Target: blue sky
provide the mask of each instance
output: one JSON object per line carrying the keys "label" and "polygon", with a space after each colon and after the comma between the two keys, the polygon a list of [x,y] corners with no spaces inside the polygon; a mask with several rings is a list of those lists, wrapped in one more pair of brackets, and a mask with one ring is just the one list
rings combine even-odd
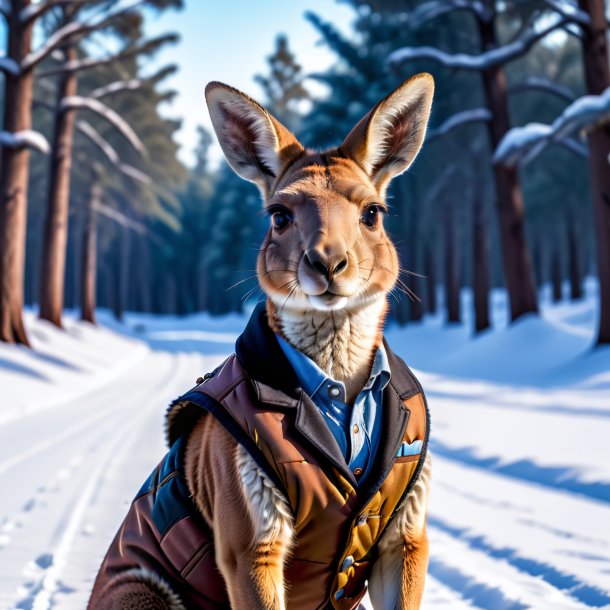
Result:
{"label": "blue sky", "polygon": [[[261,90],[252,77],[257,73],[267,73],[266,57],[273,52],[276,34],[283,33],[288,35],[291,47],[306,72],[319,71],[334,62],[334,58],[325,46],[319,44],[319,35],[303,16],[306,10],[312,10],[333,23],[344,32],[349,32],[354,13],[350,6],[331,0],[287,0],[283,2],[268,0],[239,0],[220,2],[205,0],[186,0],[186,8],[180,12],[170,12],[149,19],[148,31],[151,36],[168,31],[177,31],[182,39],[180,44],[161,53],[157,62],[163,64],[171,62],[179,65],[179,73],[166,83],[180,92],[172,105],[163,109],[169,116],[182,118],[183,126],[177,137],[182,146],[181,158],[187,162],[192,160],[191,152],[196,142],[196,126],[201,124],[211,129],[203,94],[206,83],[212,80],[219,80],[243,90],[258,99],[262,98]],[[218,148],[213,151],[214,159],[220,158],[220,152]]]}

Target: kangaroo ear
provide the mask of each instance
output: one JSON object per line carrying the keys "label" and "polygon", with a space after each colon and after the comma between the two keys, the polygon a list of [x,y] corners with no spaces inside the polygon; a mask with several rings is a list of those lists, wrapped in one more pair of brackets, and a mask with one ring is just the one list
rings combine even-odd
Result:
{"label": "kangaroo ear", "polygon": [[340,148],[342,153],[354,159],[367,173],[375,185],[379,192],[383,193],[392,178],[402,173],[411,165],[422,145],[429,117],[434,89],[434,81],[431,75],[422,73],[412,77],[380,102],[366,115],[357,124],[346,138]]}
{"label": "kangaroo ear", "polygon": [[291,132],[281,124],[256,102],[238,90],[218,82],[211,82],[206,87],[205,94],[213,126],[226,159],[235,172],[241,177],[257,184],[265,196],[276,178],[287,164],[302,153],[304,149]]}

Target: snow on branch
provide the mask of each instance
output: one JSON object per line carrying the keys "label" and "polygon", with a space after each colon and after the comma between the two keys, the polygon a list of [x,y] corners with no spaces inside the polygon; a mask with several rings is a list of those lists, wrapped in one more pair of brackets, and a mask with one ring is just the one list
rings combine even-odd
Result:
{"label": "snow on branch", "polygon": [[146,150],[144,145],[138,136],[128,123],[114,110],[96,99],[79,96],[69,96],[62,99],[59,109],[62,112],[75,109],[87,109],[94,112],[106,120],[116,128],[131,144],[140,154],[145,155]]}
{"label": "snow on branch", "polygon": [[486,70],[498,65],[504,64],[525,54],[536,42],[555,30],[565,25],[567,19],[563,18],[537,31],[531,28],[525,30],[521,36],[509,43],[477,55],[463,54],[451,54],[430,46],[400,48],[390,54],[387,59],[387,63],[392,67],[397,67],[409,61],[421,59],[430,59],[438,62],[447,67],[477,71]]}
{"label": "snow on branch", "polygon": [[0,131],[0,146],[16,149],[29,147],[44,154],[49,154],[51,149],[48,141],[41,133],[33,130],[23,130],[21,131],[12,133],[4,131]]}
{"label": "snow on branch", "polygon": [[74,72],[111,63],[117,61],[138,55],[152,52],[164,44],[178,41],[178,36],[174,34],[168,34],[144,41],[142,44],[132,46],[116,53],[101,58],[89,57],[68,61],[56,68],[51,68],[38,74],[39,78],[58,75],[68,72]]}
{"label": "snow on branch", "polygon": [[8,57],[0,57],[0,71],[2,72],[11,74],[17,76],[20,72],[19,64],[12,59]]}
{"label": "snow on branch", "polygon": [[105,156],[113,165],[117,169],[122,173],[138,181],[148,185],[153,182],[150,177],[136,168],[132,166],[122,162],[119,155],[109,142],[104,138],[99,133],[91,124],[80,119],[76,124],[78,131],[87,137]]}
{"label": "snow on branch", "polygon": [[577,23],[582,26],[588,26],[590,23],[590,17],[586,12],[578,8],[577,4],[567,0],[544,0],[547,6],[563,17],[569,19],[572,23]]}
{"label": "snow on branch", "polygon": [[47,1],[42,1],[35,4],[31,4],[20,11],[19,16],[21,23],[26,23],[38,18],[53,8],[62,4],[82,5],[92,3],[93,0],[45,0]]}
{"label": "snow on branch", "polygon": [[492,17],[492,12],[484,3],[477,0],[433,0],[419,6],[409,14],[409,25],[413,28],[419,28],[425,23],[444,14],[459,10],[466,10],[472,12],[479,18],[484,21],[489,21]]}
{"label": "snow on branch", "polygon": [[572,90],[567,87],[558,84],[546,79],[537,77],[531,77],[509,87],[509,93],[515,93],[525,91],[537,90],[550,93],[570,102],[574,101],[577,97]]}
{"label": "snow on branch", "polygon": [[57,48],[64,41],[74,35],[88,32],[93,26],[75,21],[67,24],[56,31],[51,35],[39,49],[30,53],[23,59],[21,67],[25,70],[31,69],[39,63]]}
{"label": "snow on branch", "polygon": [[144,81],[137,79],[131,79],[129,80],[116,81],[107,85],[97,88],[90,93],[90,97],[95,98],[99,98],[119,91],[128,90],[135,90],[141,87]]}
{"label": "snow on branch", "polygon": [[141,223],[131,219],[116,209],[101,203],[97,202],[93,204],[93,209],[99,213],[116,222],[123,227],[134,231],[142,235],[148,235],[149,233],[148,228]]}
{"label": "snow on branch", "polygon": [[610,119],[610,87],[598,96],[589,95],[579,98],[566,108],[562,114],[550,125],[534,123],[512,129],[508,131],[499,144],[494,154],[494,163],[503,163],[507,165],[515,165],[520,161],[527,163],[537,156],[549,143],[553,142],[565,145],[575,152],[582,154],[584,147],[579,146],[577,142],[568,139],[572,133],[583,130],[588,131],[601,124],[606,124]]}
{"label": "snow on branch", "polygon": [[67,41],[81,35],[87,34],[93,31],[101,29],[113,23],[115,19],[124,14],[131,11],[143,2],[141,0],[133,4],[129,5],[112,12],[107,13],[103,17],[91,22],[86,22],[74,21],[68,23],[54,32],[39,49],[28,54],[22,61],[21,68],[26,70],[31,69],[37,65],[61,45]]}
{"label": "snow on branch", "polygon": [[471,123],[484,122],[489,122],[492,118],[492,113],[488,109],[482,108],[475,109],[471,109],[456,113],[446,120],[438,127],[428,132],[426,139],[428,142],[437,138],[445,135],[456,127]]}

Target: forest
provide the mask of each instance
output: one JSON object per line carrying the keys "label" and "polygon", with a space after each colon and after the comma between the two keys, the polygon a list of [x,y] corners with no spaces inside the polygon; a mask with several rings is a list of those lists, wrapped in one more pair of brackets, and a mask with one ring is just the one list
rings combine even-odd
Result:
{"label": "forest", "polygon": [[[584,277],[598,277],[599,320],[594,344],[610,344],[610,76],[607,17],[603,0],[346,0],[354,9],[349,37],[321,14],[307,12],[303,27],[313,27],[336,58],[329,70],[305,74],[286,35],[270,41],[266,73],[254,75],[251,93],[310,148],[337,144],[364,113],[410,75],[424,71],[435,76],[436,96],[425,146],[413,169],[394,181],[389,198],[388,229],[398,245],[403,272],[390,307],[397,324],[409,324],[444,306],[448,324],[462,320],[460,290],[471,287],[476,333],[489,328],[490,290],[506,287],[510,320],[538,313],[539,287],[549,282],[554,300],[582,298]],[[125,311],[182,314],[205,311],[215,315],[241,311],[260,296],[255,273],[256,248],[267,226],[256,188],[238,178],[225,163],[213,168],[209,153],[213,135],[201,127],[195,165],[187,167],[179,160],[175,134],[180,125],[159,110],[176,95],[165,82],[177,67],[169,64],[151,72],[150,59],[165,45],[180,44],[177,31],[147,39],[144,24],[147,14],[182,8],[182,0],[143,0],[132,5],[114,0],[0,0],[4,53],[0,55],[2,123],[0,133],[0,341],[29,345],[23,318],[23,307],[35,307],[41,318],[61,328],[64,309],[79,308],[82,319],[94,323],[96,308],[110,308],[119,320]]]}

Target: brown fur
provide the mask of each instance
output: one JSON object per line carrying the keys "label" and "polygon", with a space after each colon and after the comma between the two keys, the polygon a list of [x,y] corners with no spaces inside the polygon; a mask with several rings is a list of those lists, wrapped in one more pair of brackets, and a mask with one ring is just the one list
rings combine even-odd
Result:
{"label": "brown fur", "polygon": [[[391,178],[408,168],[422,144],[431,101],[432,78],[419,74],[390,94],[355,126],[340,147],[320,153],[305,150],[295,138],[252,99],[216,82],[206,90],[213,124],[228,160],[238,174],[260,186],[266,210],[287,215],[290,221],[279,229],[272,224],[260,249],[257,265],[258,282],[268,296],[267,311],[272,328],[318,364],[326,373],[345,383],[349,402],[353,401],[365,383],[380,339],[387,307],[385,299],[398,277],[398,256],[380,221],[370,228],[362,220],[372,204],[385,209],[385,191]],[[416,609],[420,604],[428,556],[427,540],[423,524],[430,469],[410,496],[390,540],[380,547],[380,569],[374,571],[377,589],[396,592],[377,596],[375,608]],[[258,527],[247,519],[234,527],[213,527],[218,537],[221,570],[226,577],[233,607],[283,608],[282,558],[287,554],[288,541],[280,536],[257,547],[245,547],[250,555],[237,560],[252,527]],[[205,443],[220,443],[218,439],[196,433],[189,447],[189,472],[195,500],[201,499],[203,513],[213,524],[216,510],[232,505],[222,516],[223,523],[234,523],[249,501],[247,492],[235,482],[240,474],[224,459],[235,452],[234,443],[224,434],[226,446],[216,445],[206,462],[208,474],[199,472],[196,456],[209,451]],[[229,133],[222,113],[243,112],[252,124],[237,137]],[[389,559],[399,552],[399,575],[392,569],[383,569],[385,553]],[[248,588],[241,562],[248,566],[253,585]],[[239,140],[245,136],[249,145],[240,149]],[[216,487],[221,481],[229,493]],[[204,499],[210,492],[215,500]]]}
{"label": "brown fur", "polygon": [[[433,89],[432,77],[418,74],[384,99],[354,127],[340,147],[321,153],[305,150],[292,134],[252,99],[226,85],[211,83],[205,91],[212,121],[227,160],[239,175],[259,185],[267,210],[281,209],[291,220],[284,228],[270,227],[261,248],[257,264],[259,283],[268,296],[267,308],[272,328],[315,361],[325,372],[345,383],[349,402],[353,401],[366,382],[381,335],[386,309],[386,296],[398,278],[398,257],[380,218],[370,227],[363,221],[373,205],[385,208],[385,191],[391,178],[408,168],[423,142]],[[207,416],[196,425],[187,443],[185,468],[188,487],[203,518],[213,533],[217,565],[225,580],[232,609],[285,610],[286,598],[283,567],[292,545],[292,521],[286,500],[217,420]],[[375,610],[414,610],[420,607],[428,556],[425,519],[429,471],[428,467],[379,544],[379,556],[369,580]],[[158,607],[156,600],[145,607]]]}

